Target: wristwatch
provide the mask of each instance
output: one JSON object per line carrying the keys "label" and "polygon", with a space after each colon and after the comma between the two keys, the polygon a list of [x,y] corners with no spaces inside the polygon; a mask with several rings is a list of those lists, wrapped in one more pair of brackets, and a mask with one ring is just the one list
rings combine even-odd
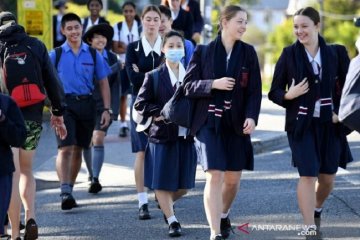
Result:
{"label": "wristwatch", "polygon": [[112,114],[113,113],[111,109],[107,108],[103,108],[103,112],[105,112],[105,111],[109,113],[110,114]]}

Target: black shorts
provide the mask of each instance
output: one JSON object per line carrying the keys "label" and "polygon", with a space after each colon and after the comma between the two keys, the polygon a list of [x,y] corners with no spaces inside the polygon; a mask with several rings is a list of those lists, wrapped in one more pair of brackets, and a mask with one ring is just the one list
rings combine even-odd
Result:
{"label": "black shorts", "polygon": [[63,141],[57,136],[58,147],[70,146],[74,145],[85,148],[90,146],[92,135],[95,125],[95,117],[96,113],[95,102],[91,95],[85,95],[78,97],[70,96],[66,96],[66,101],[67,107],[64,114],[64,122],[67,129],[67,136]]}
{"label": "black shorts", "polygon": [[112,121],[110,118],[110,122],[108,126],[104,128],[101,128],[101,118],[103,111],[101,110],[97,110],[96,115],[96,121],[94,130],[97,130],[102,131],[106,133],[112,122]]}
{"label": "black shorts", "polygon": [[308,176],[317,177],[319,173],[324,174],[336,174],[339,165],[341,153],[341,141],[337,133],[335,124],[331,123],[321,123],[314,117],[310,128],[304,132],[303,137],[300,139],[295,138],[291,132],[288,132],[288,137],[289,143],[292,153],[292,160],[293,164],[298,170],[300,176]]}

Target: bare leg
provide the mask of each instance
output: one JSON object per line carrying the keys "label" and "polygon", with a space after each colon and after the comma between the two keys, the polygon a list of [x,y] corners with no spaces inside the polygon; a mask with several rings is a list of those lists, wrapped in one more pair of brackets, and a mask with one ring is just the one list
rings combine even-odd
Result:
{"label": "bare leg", "polygon": [[136,155],[134,167],[135,180],[136,184],[136,188],[138,193],[144,192],[146,191],[144,185],[144,164],[145,152],[143,151],[139,152],[137,152]]}
{"label": "bare leg", "polygon": [[21,171],[20,178],[20,193],[25,212],[25,224],[30,218],[35,219],[35,205],[36,185],[35,179],[32,171],[32,164],[35,151],[28,151],[20,148],[20,173]]}
{"label": "bare leg", "polygon": [[124,122],[126,120],[127,106],[127,96],[125,95],[126,96],[121,96],[120,101],[120,110],[119,108],[120,118],[121,122]]}
{"label": "bare leg", "polygon": [[155,193],[157,197],[159,204],[165,216],[168,218],[174,215],[173,207],[172,192],[160,190],[155,190]]}
{"label": "bare leg", "polygon": [[333,190],[334,182],[336,176],[335,174],[329,175],[331,174],[319,174],[318,179],[318,180],[316,183],[316,189],[315,187],[316,193],[316,208],[320,208],[324,205],[323,204]]}
{"label": "bare leg", "polygon": [[303,217],[304,223],[306,225],[314,225],[315,223],[314,219],[315,197],[315,187],[316,177],[311,177],[301,176],[299,180],[298,185],[297,194],[299,207]]}
{"label": "bare leg", "polygon": [[56,161],[56,168],[60,183],[61,184],[65,184],[63,183],[69,184],[71,183],[71,179],[70,174],[71,164],[73,156],[73,146],[66,146],[58,149],[58,153]]}
{"label": "bare leg", "polygon": [[74,146],[73,151],[73,155],[71,160],[70,175],[70,182],[73,186],[75,184],[77,176],[79,172],[81,167],[82,159],[81,152],[82,154],[82,148],[77,146]]}
{"label": "bare leg", "polygon": [[179,199],[183,196],[187,194],[188,190],[186,189],[179,189],[175,192],[171,192],[171,195],[173,203]]}
{"label": "bare leg", "polygon": [[20,225],[19,227],[20,222],[21,202],[20,194],[19,189],[20,169],[19,156],[20,149],[18,148],[12,148],[13,154],[13,158],[16,170],[13,174],[12,191],[11,199],[9,208],[8,213],[9,219],[11,226],[11,235],[13,239],[15,239],[20,236]]}
{"label": "bare leg", "polygon": [[206,172],[206,182],[204,190],[204,204],[206,216],[211,230],[211,235],[215,235],[220,234],[220,222],[222,206],[222,195],[220,194],[224,178],[224,172],[216,170],[210,170]]}
{"label": "bare leg", "polygon": [[222,213],[227,213],[231,207],[232,203],[235,198],[238,191],[240,185],[241,171],[226,171],[224,175],[224,182],[222,186],[222,194],[223,202],[222,209]]}

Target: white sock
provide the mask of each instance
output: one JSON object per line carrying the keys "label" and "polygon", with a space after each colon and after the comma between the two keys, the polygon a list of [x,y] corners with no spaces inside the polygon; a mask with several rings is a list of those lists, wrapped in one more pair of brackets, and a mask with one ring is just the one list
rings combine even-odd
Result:
{"label": "white sock", "polygon": [[121,121],[120,123],[120,127],[128,127],[128,126],[126,121]]}
{"label": "white sock", "polygon": [[230,210],[230,208],[227,213],[221,213],[221,218],[224,219],[228,217]]}
{"label": "white sock", "polygon": [[317,212],[321,212],[322,210],[322,208],[315,208],[316,213]]}
{"label": "white sock", "polygon": [[143,204],[147,204],[148,203],[148,199],[147,192],[140,192],[142,193],[138,193],[139,209]]}
{"label": "white sock", "polygon": [[178,222],[177,218],[176,218],[174,214],[173,216],[171,216],[168,218],[167,219],[169,225],[170,225],[174,222]]}

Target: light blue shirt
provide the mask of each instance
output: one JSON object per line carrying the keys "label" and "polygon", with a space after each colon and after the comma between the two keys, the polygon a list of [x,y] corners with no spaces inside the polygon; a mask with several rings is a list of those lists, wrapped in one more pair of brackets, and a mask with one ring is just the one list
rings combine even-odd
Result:
{"label": "light blue shirt", "polygon": [[[112,72],[109,66],[102,55],[98,52],[96,52],[96,66],[94,66],[94,62],[88,45],[82,42],[78,54],[74,54],[67,42],[65,42],[61,47],[63,51],[57,67],[59,77],[62,82],[64,88],[65,94],[80,95],[92,94],[94,87],[94,80],[101,80],[108,76]],[[49,54],[51,61],[55,65],[56,54],[54,49]]]}

